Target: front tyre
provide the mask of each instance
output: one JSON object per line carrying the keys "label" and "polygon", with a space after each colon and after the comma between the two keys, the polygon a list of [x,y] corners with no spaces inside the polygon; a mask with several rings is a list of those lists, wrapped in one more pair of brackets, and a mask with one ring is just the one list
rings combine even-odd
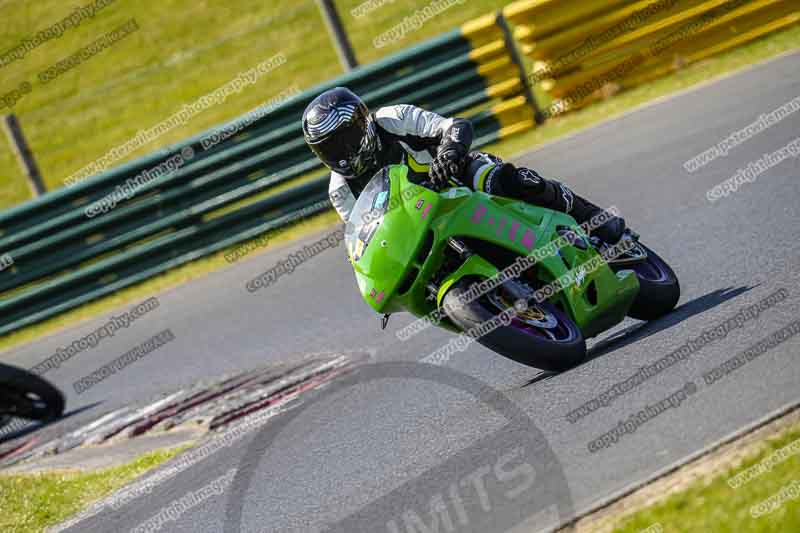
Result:
{"label": "front tyre", "polygon": [[[575,323],[562,310],[547,302],[530,306],[526,311],[516,314],[507,325],[501,325],[493,329],[486,327],[487,332],[477,339],[479,343],[500,354],[522,364],[550,371],[563,371],[583,362],[587,354],[585,339]],[[472,301],[467,301],[466,293],[476,280],[461,279],[448,290],[442,301],[445,313],[452,322],[465,332],[478,328],[513,306],[513,300],[503,293],[503,286]]]}
{"label": "front tyre", "polygon": [[619,266],[612,264],[613,269],[617,271],[625,269],[634,271],[639,281],[640,290],[627,315],[636,319],[648,321],[657,319],[671,312],[675,307],[680,297],[680,286],[676,275],[669,265],[653,251],[641,243],[637,243],[637,247],[632,250],[634,254],[638,252],[642,260]]}
{"label": "front tyre", "polygon": [[41,421],[49,421],[60,417],[64,411],[65,401],[62,393],[47,381],[33,373],[11,366],[0,364],[0,416],[8,421],[8,417],[17,417]]}

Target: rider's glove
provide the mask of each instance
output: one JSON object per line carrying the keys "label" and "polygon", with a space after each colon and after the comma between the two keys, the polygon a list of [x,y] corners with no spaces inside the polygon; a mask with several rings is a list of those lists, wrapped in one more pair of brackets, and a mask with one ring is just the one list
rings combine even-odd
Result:
{"label": "rider's glove", "polygon": [[448,185],[448,181],[450,177],[460,178],[466,163],[467,150],[461,143],[449,143],[441,147],[436,157],[432,162],[429,169],[429,174],[434,184],[440,187],[444,187]]}

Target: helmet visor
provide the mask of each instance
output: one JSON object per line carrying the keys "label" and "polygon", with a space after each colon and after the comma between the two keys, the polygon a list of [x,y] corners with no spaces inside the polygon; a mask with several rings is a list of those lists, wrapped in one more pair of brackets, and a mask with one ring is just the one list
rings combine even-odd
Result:
{"label": "helmet visor", "polygon": [[349,177],[357,175],[356,165],[361,149],[365,134],[365,130],[357,123],[351,123],[342,126],[324,139],[316,143],[309,145],[325,166],[336,172]]}

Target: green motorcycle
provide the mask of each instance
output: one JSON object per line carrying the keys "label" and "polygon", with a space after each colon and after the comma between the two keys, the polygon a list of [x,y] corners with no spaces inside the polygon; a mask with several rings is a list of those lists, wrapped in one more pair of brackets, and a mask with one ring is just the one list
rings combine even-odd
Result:
{"label": "green motorcycle", "polygon": [[377,312],[384,314],[384,327],[391,313],[406,311],[454,332],[467,334],[494,351],[520,363],[547,370],[560,371],[576,365],[586,359],[586,340],[621,322],[627,316],[650,321],[672,311],[680,296],[679,282],[671,268],[650,249],[638,242],[638,235],[629,230],[615,248],[586,233],[570,215],[458,186],[438,192],[429,182],[414,183],[406,165],[392,165],[377,171],[361,193],[345,227],[345,242],[358,286],[366,302]]}

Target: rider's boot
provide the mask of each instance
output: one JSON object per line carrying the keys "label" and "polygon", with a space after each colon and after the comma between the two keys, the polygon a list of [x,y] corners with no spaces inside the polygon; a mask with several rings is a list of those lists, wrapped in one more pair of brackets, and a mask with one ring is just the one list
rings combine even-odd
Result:
{"label": "rider's boot", "polygon": [[[626,229],[626,224],[624,219],[620,217],[611,216],[611,218],[595,229],[591,230],[591,234],[598,237],[605,242],[609,244],[616,244],[622,237]],[[573,207],[570,213],[578,222],[582,224],[603,213],[604,210],[580,196],[573,194],[574,200]]]}

